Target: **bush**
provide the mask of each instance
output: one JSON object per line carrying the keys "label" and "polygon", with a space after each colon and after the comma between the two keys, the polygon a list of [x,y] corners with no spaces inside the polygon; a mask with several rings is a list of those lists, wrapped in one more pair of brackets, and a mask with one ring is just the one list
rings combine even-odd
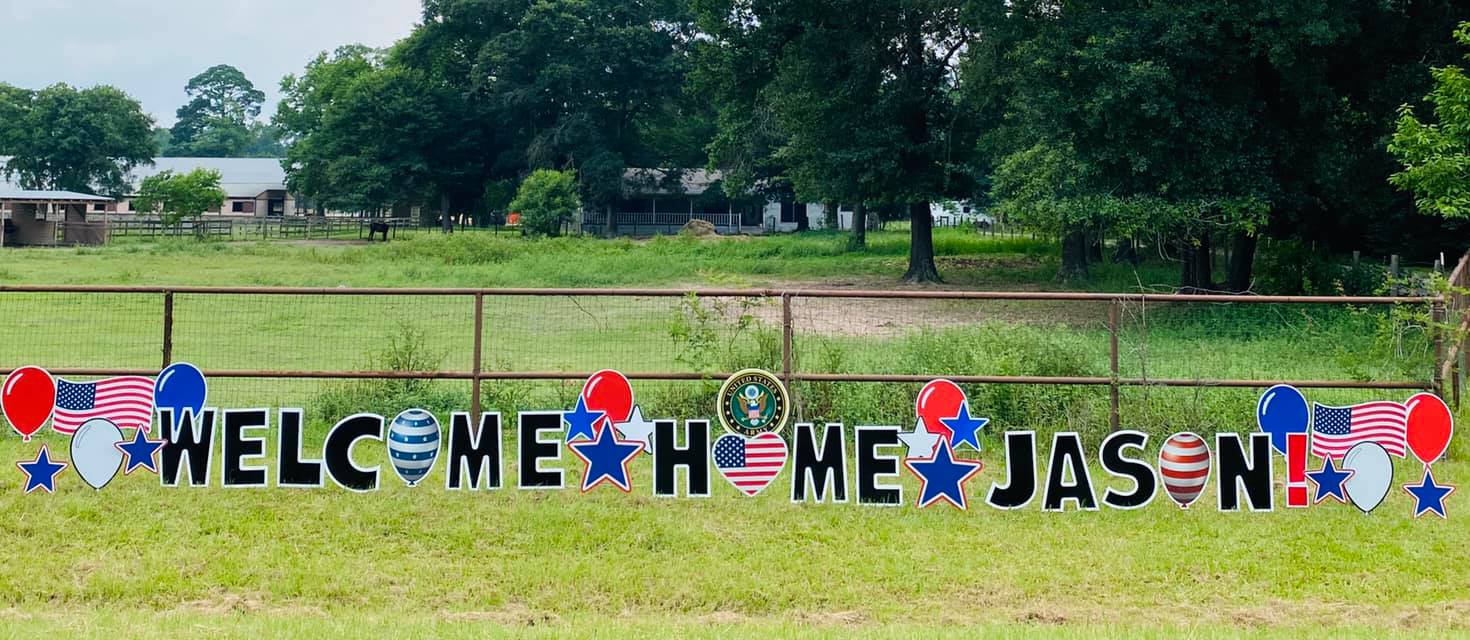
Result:
{"label": "bush", "polygon": [[[310,415],[334,421],[358,412],[371,412],[390,417],[406,409],[419,408],[440,415],[468,409],[468,391],[462,383],[415,379],[374,379],[348,381],[328,386],[313,400]],[[440,368],[446,354],[429,350],[423,330],[409,323],[402,323],[387,337],[388,345],[381,351],[367,355],[364,369],[377,371],[434,371]]]}
{"label": "bush", "polygon": [[187,173],[177,173],[167,170],[144,179],[139,186],[138,193],[132,201],[135,210],[157,214],[164,224],[175,225],[187,217],[197,217],[206,211],[219,208],[228,196],[220,185],[221,175],[218,171],[199,168]]}
{"label": "bush", "polygon": [[[931,374],[937,370],[965,375],[1106,376],[1106,370],[1099,369],[1094,355],[1078,334],[993,322],[970,327],[922,331],[908,336],[877,352],[865,352],[835,341],[818,341],[811,353],[817,360],[802,362],[809,371],[867,373],[884,370],[900,374]],[[1007,429],[1033,428],[1047,438],[1052,431],[1071,429],[1094,435],[1104,434],[1108,423],[1105,387],[1046,386],[1006,384],[968,385],[963,385],[973,408],[998,426],[984,437],[990,438]],[[922,385],[810,382],[796,385],[802,420],[817,422],[838,421],[848,424],[900,424],[905,430],[913,427],[915,398]]]}
{"label": "bush", "polygon": [[511,211],[520,213],[522,227],[527,234],[535,235],[558,236],[563,225],[572,220],[581,207],[575,171],[558,171],[541,169],[534,171],[521,184],[510,206]]}
{"label": "bush", "polygon": [[1378,265],[1362,263],[1355,265],[1338,264],[1328,255],[1314,250],[1306,244],[1298,241],[1277,241],[1263,246],[1257,260],[1257,288],[1259,293],[1275,295],[1348,295],[1352,296],[1375,295],[1383,290],[1387,282],[1387,271]]}

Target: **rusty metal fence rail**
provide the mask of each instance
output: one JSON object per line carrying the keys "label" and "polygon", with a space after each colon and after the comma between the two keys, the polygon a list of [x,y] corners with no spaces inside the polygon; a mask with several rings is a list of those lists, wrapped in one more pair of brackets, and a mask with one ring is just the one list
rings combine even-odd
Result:
{"label": "rusty metal fence rail", "polygon": [[[30,319],[0,330],[0,373],[32,363],[71,376],[150,375],[174,361],[190,361],[219,379],[416,379],[469,381],[471,411],[480,411],[482,383],[500,380],[579,380],[602,368],[618,368],[633,380],[719,380],[743,364],[771,368],[789,383],[864,382],[916,383],[943,376],[960,383],[1012,385],[1076,385],[1108,388],[1111,426],[1118,427],[1122,389],[1129,387],[1259,388],[1283,382],[1305,388],[1442,390],[1448,380],[1458,400],[1464,355],[1459,334],[1440,329],[1451,321],[1470,323],[1465,296],[1326,297],[1037,292],[823,290],[816,289],[562,289],[51,286],[0,285],[0,314]],[[1271,368],[1271,349],[1240,328],[1254,322],[1270,332],[1276,323],[1295,322],[1306,335],[1322,313],[1425,311],[1432,319],[1421,339],[1434,362],[1363,374],[1295,378]],[[1066,373],[1054,374],[1031,360],[1047,358],[1030,352],[1012,356],[1015,371],[986,371],[977,360],[952,361],[950,352],[1005,347],[1010,328],[1024,326],[1044,336],[1065,326],[1078,336],[1082,360]],[[353,359],[385,338],[381,327],[409,317],[436,340],[444,355],[430,367],[392,366]],[[1259,373],[1246,377],[1210,377],[1206,368],[1189,364],[1219,334],[1239,335],[1244,350],[1235,368]],[[1193,328],[1167,348],[1149,335],[1170,323],[1172,314]],[[965,342],[988,323],[1001,327],[998,339]],[[1449,280],[1464,285],[1469,277],[1464,259]],[[894,365],[901,348],[910,360]]]}

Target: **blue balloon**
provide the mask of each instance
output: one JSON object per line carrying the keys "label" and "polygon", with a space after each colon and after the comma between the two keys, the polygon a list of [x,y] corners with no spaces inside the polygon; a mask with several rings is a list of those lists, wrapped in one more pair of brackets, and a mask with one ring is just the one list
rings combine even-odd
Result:
{"label": "blue balloon", "polygon": [[197,417],[203,409],[207,399],[207,384],[204,376],[198,368],[189,363],[175,363],[164,369],[155,380],[154,401],[156,409],[170,409],[172,413],[172,421],[168,434],[171,438],[178,430],[186,410],[193,416]]}
{"label": "blue balloon", "polygon": [[1261,431],[1271,435],[1271,447],[1284,455],[1286,453],[1287,435],[1293,433],[1306,433],[1309,425],[1309,409],[1304,395],[1294,387],[1282,384],[1271,387],[1263,393],[1258,403],[1257,418]]}

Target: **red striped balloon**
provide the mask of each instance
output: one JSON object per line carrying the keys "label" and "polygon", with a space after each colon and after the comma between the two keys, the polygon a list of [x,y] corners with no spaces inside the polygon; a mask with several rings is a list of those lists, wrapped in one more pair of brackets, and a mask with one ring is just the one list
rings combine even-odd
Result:
{"label": "red striped balloon", "polygon": [[1165,441],[1159,456],[1159,470],[1162,481],[1170,498],[1182,508],[1187,508],[1200,497],[1207,483],[1211,468],[1211,453],[1205,440],[1193,433],[1184,432],[1173,435]]}

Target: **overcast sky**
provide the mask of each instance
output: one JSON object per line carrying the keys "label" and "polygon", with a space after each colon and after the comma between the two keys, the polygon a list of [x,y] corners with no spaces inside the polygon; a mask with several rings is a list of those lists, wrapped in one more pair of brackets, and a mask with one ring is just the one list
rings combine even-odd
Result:
{"label": "overcast sky", "polygon": [[298,71],[318,52],[353,42],[383,47],[408,34],[420,17],[420,0],[0,0],[0,81],[25,88],[41,88],[59,81],[78,86],[115,85],[139,100],[160,125],[171,126],[175,110],[186,101],[183,89],[189,78],[214,64],[230,64],[240,69],[268,98],[263,114],[273,114],[281,76]]}

